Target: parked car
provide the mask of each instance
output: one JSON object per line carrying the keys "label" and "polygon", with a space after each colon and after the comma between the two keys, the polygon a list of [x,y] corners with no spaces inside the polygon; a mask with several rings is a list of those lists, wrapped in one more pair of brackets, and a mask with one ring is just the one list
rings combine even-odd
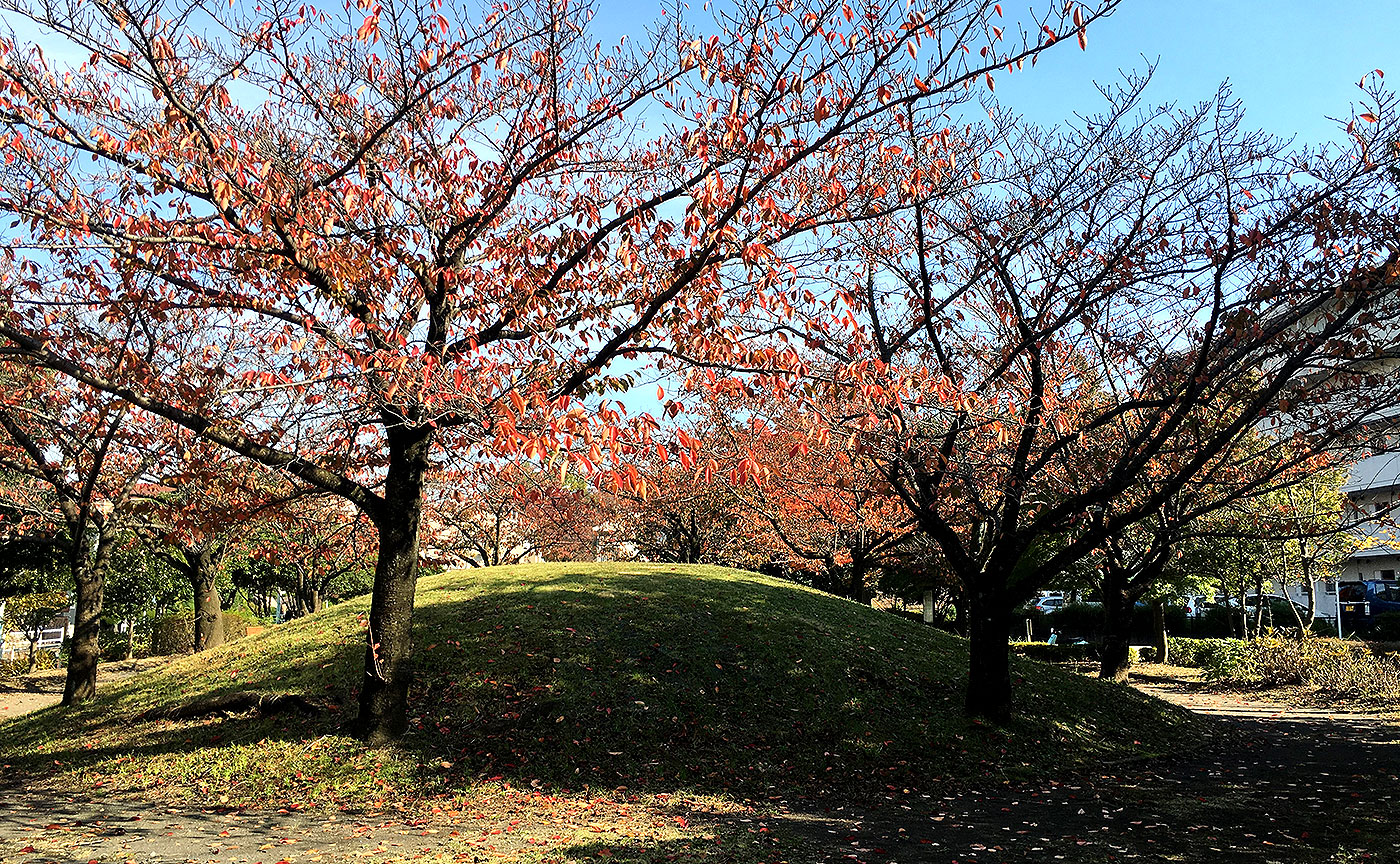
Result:
{"label": "parked car", "polygon": [[[1299,617],[1306,621],[1308,613],[1306,607],[1287,597],[1277,594],[1267,594],[1262,597],[1265,603],[1264,614],[1265,625],[1279,627],[1296,626]],[[1260,595],[1252,594],[1245,597],[1245,606],[1252,621],[1260,602]],[[1234,610],[1239,610],[1239,599],[1235,597],[1226,597],[1216,604]]]}
{"label": "parked car", "polygon": [[1065,600],[1063,596],[1045,596],[1039,598],[1036,602],[1034,608],[1038,611],[1044,613],[1049,613],[1057,611],[1065,606]]}
{"label": "parked car", "polygon": [[1339,600],[1343,627],[1364,629],[1374,624],[1376,616],[1389,612],[1400,612],[1400,582],[1385,580],[1369,580],[1356,582],[1342,582],[1339,587]]}
{"label": "parked car", "polygon": [[1184,612],[1189,617],[1193,618],[1202,616],[1210,606],[1214,605],[1206,595],[1187,595],[1180,601]]}

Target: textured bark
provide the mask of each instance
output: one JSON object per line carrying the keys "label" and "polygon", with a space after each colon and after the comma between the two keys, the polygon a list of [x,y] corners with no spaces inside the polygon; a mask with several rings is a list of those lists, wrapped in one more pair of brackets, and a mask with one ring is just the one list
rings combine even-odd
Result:
{"label": "textured bark", "polygon": [[408,691],[412,681],[412,620],[417,573],[419,536],[423,496],[423,481],[431,439],[430,430],[407,431],[391,428],[387,432],[390,449],[390,460],[386,477],[383,506],[374,516],[379,542],[365,658],[365,672],[356,726],[359,737],[374,745],[398,738],[406,731]]}
{"label": "textured bark", "polygon": [[1165,602],[1159,599],[1152,603],[1155,658],[1156,662],[1165,664],[1170,662],[1168,635],[1166,628],[1165,607]]}
{"label": "textured bark", "polygon": [[206,548],[184,551],[187,563],[186,572],[194,590],[195,608],[194,651],[199,652],[223,645],[225,639],[221,601],[216,587],[217,571],[217,555]]}
{"label": "textured bark", "polygon": [[97,538],[95,547],[90,554],[83,543],[75,543],[71,564],[75,588],[75,613],[74,632],[71,638],[62,705],[74,705],[94,697],[97,691],[97,677],[100,658],[100,630],[106,572],[112,538],[104,532]]}
{"label": "textured bark", "polygon": [[970,599],[968,614],[969,626],[969,675],[966,699],[966,708],[969,714],[1003,722],[1011,717],[1011,686],[1009,668],[1009,633],[1010,607],[1000,592],[993,591],[974,595]]}
{"label": "textured bark", "polygon": [[1099,676],[1103,679],[1125,682],[1131,664],[1130,649],[1130,630],[1133,599],[1129,594],[1124,576],[1115,569],[1111,569],[1104,576],[1102,587],[1105,627]]}

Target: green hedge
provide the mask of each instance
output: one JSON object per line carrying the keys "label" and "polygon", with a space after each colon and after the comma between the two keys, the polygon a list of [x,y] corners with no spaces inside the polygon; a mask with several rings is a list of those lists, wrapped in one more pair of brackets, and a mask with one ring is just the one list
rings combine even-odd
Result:
{"label": "green hedge", "polygon": [[1235,646],[1243,644],[1242,640],[1219,638],[1197,638],[1169,637],[1168,642],[1169,660],[1173,665],[1204,668],[1208,665],[1217,663],[1223,657],[1235,652]]}
{"label": "green hedge", "polygon": [[1094,646],[1087,644],[1053,644],[1045,642],[1012,642],[1011,647],[1013,653],[1032,659],[1048,662],[1072,662],[1089,660]]}
{"label": "green hedge", "polygon": [[[151,629],[150,644],[150,655],[157,656],[192,653],[194,649],[194,614],[189,610],[166,615],[156,621]],[[226,642],[245,637],[249,628],[259,623],[250,616],[239,611],[224,611],[222,617]]]}

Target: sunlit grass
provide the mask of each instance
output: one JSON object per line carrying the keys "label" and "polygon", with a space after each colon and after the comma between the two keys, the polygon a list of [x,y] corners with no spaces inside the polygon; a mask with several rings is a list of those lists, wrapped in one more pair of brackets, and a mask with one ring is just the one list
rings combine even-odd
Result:
{"label": "sunlit grass", "polygon": [[[238,805],[408,807],[439,796],[477,795],[507,784],[571,795],[585,789],[654,794],[678,790],[758,801],[871,796],[982,777],[1038,776],[1080,764],[1162,752],[1202,734],[1201,720],[1122,686],[1106,685],[1029,660],[1014,664],[1020,718],[1001,729],[964,718],[965,642],[939,631],[785,582],[726,568],[625,564],[541,564],[446,573],[421,580],[416,621],[417,669],[410,734],[399,745],[370,751],[346,735],[360,678],[367,599],[357,600],[110,686],[100,699],[75,711],[56,708],[0,724],[0,759],[9,774],[74,790],[141,789],[174,799]],[[322,716],[231,717],[182,722],[136,720],[144,711],[234,689],[301,693],[337,706]]]}

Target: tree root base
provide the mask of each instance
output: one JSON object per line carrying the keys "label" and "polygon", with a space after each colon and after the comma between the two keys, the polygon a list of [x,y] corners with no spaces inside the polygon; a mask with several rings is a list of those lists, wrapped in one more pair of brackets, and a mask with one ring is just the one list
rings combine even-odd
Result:
{"label": "tree root base", "polygon": [[214,715],[225,716],[255,712],[262,716],[266,716],[295,710],[307,716],[319,714],[326,710],[326,706],[294,693],[271,694],[252,691],[237,691],[220,694],[173,707],[153,709],[138,715],[136,719],[142,721],[161,719],[172,720],[182,720],[197,719]]}

